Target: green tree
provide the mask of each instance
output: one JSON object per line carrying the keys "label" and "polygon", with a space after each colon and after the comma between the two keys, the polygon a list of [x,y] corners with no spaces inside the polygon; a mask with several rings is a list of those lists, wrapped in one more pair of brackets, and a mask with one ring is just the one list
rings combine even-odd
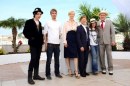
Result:
{"label": "green tree", "polygon": [[94,19],[99,20],[99,12],[102,10],[98,7],[93,7],[95,8],[91,9],[91,5],[84,3],[82,4],[80,4],[78,12],[79,13],[79,17],[83,16],[84,14],[87,18],[87,19],[89,23],[91,18],[96,18]]}
{"label": "green tree", "polygon": [[94,19],[99,20],[99,14],[101,10],[99,9],[101,8],[95,7],[94,7],[92,11],[92,18],[96,18]]}
{"label": "green tree", "polygon": [[121,33],[123,33],[125,38],[123,43],[123,47],[125,51],[130,50],[130,33],[129,35],[130,31],[130,22],[129,18],[127,18],[124,14],[120,13],[117,17],[113,23],[116,28],[117,33],[123,32]]}
{"label": "green tree", "polygon": [[6,20],[4,20],[0,21],[0,27],[7,28],[13,29],[12,30],[12,34],[13,38],[12,42],[12,46],[14,50],[14,53],[17,53],[16,38],[17,36],[17,28],[20,29],[22,28],[25,22],[25,19],[16,19],[12,17],[11,17]]}
{"label": "green tree", "polygon": [[125,37],[129,35],[130,27],[130,21],[124,14],[120,13],[117,18],[118,19],[114,19],[116,20],[112,23],[115,25],[117,32],[121,32],[125,34],[124,35]]}
{"label": "green tree", "polygon": [[130,38],[127,34],[126,36],[123,43],[123,47],[125,51],[130,51]]}
{"label": "green tree", "polygon": [[86,16],[88,21],[92,18],[91,6],[87,4],[84,3],[80,5],[78,12],[80,17],[84,15]]}

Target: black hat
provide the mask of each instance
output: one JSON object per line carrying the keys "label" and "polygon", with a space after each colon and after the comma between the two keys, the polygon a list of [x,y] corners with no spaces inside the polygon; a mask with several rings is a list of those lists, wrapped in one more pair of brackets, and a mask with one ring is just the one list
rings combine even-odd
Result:
{"label": "black hat", "polygon": [[40,12],[43,14],[43,10],[42,12],[41,8],[35,8],[35,11],[34,9],[33,14],[37,14],[35,13]]}

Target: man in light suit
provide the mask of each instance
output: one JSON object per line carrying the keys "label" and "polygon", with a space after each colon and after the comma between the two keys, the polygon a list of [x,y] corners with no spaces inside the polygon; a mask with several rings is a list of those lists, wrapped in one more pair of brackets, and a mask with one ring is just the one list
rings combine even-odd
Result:
{"label": "man in light suit", "polygon": [[102,74],[106,74],[106,69],[107,71],[105,63],[105,52],[106,50],[107,57],[108,67],[109,75],[113,75],[113,66],[112,55],[111,50],[112,52],[111,45],[114,46],[115,44],[115,32],[114,27],[112,23],[112,21],[106,19],[106,18],[108,14],[106,11],[101,11],[99,14],[99,18],[101,19],[97,22],[98,30],[99,40],[100,54],[100,60],[101,64]]}

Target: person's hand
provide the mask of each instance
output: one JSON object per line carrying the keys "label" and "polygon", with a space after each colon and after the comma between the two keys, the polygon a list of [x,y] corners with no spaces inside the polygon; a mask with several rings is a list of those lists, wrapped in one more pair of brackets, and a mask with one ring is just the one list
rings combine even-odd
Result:
{"label": "person's hand", "polygon": [[81,52],[84,52],[84,47],[82,47],[80,48]]}
{"label": "person's hand", "polygon": [[114,42],[111,43],[113,47],[114,46],[117,44]]}
{"label": "person's hand", "polygon": [[47,51],[47,41],[45,41],[45,51]]}
{"label": "person's hand", "polygon": [[68,46],[67,43],[64,43],[64,47],[68,48],[66,47]]}
{"label": "person's hand", "polygon": [[91,51],[91,48],[90,45],[88,50]]}

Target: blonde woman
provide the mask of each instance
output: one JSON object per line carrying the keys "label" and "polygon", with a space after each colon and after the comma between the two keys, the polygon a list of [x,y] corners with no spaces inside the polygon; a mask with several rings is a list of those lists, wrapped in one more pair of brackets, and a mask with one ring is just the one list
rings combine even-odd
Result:
{"label": "blonde woman", "polygon": [[77,43],[76,36],[77,22],[76,23],[74,19],[75,13],[74,11],[71,11],[68,13],[69,19],[66,23],[65,22],[63,34],[64,44],[64,56],[68,70],[68,74],[71,78],[73,76],[72,73],[72,71],[70,65],[70,59],[73,59],[74,61],[75,74],[76,78],[80,79],[78,78],[80,78],[78,72],[78,58],[77,53],[78,55],[77,48]]}

